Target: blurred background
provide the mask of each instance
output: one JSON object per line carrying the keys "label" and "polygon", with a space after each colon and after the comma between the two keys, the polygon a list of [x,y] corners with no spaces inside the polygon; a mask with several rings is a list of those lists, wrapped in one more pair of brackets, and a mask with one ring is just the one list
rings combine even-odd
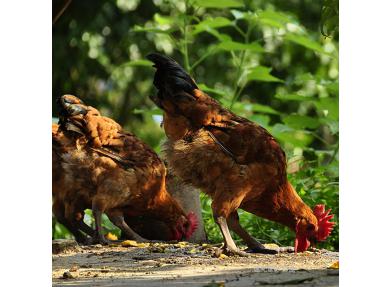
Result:
{"label": "blurred background", "polygon": [[[289,177],[297,191],[307,204],[325,203],[331,209],[337,222],[339,217],[338,192],[339,188],[338,61],[338,1],[292,0],[178,0],[129,0],[83,1],[53,0],[53,94],[52,103],[53,117],[57,117],[56,97],[69,93],[77,96],[140,137],[158,152],[165,136],[160,124],[162,114],[148,97],[156,92],[152,84],[154,70],[145,58],[148,53],[155,51],[174,57],[193,76],[200,88],[240,115],[258,123],[269,130],[280,142],[288,157]],[[241,223],[248,231],[262,242],[272,242],[284,245],[292,245],[295,235],[285,227],[240,211]],[[213,220],[209,198],[201,194],[204,221],[209,240],[213,242],[221,242],[220,233]],[[332,250],[339,250],[338,224],[328,241],[319,246]],[[67,238],[72,237],[67,230],[53,219],[53,238]],[[105,228],[118,235],[118,230],[106,218]],[[88,223],[92,223],[88,213],[86,217]]]}

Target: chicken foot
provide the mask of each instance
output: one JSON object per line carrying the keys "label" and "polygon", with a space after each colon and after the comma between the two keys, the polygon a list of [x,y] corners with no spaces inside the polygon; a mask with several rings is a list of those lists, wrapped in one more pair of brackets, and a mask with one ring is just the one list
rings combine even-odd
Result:
{"label": "chicken foot", "polygon": [[237,211],[235,211],[230,214],[227,220],[228,225],[230,229],[231,230],[235,232],[246,244],[248,247],[250,252],[253,253],[272,254],[276,254],[280,252],[280,250],[272,249],[268,249],[254,238],[240,225],[239,218]]}
{"label": "chicken foot", "polygon": [[224,252],[228,255],[238,255],[243,257],[247,257],[250,255],[238,249],[230,234],[228,226],[226,220],[227,219],[222,216],[218,216],[220,217],[214,217],[215,222],[217,223],[220,229],[224,239],[224,248],[223,246]]}
{"label": "chicken foot", "polygon": [[93,229],[82,220],[84,219],[77,221],[77,225],[78,229],[82,231],[88,235],[92,237],[93,237],[95,233],[94,229]]}

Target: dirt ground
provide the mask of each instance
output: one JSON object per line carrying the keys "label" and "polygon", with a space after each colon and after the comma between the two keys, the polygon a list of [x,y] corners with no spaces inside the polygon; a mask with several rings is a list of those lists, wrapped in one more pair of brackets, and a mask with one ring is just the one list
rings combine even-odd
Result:
{"label": "dirt ground", "polygon": [[187,243],[168,244],[157,243],[124,247],[119,244],[108,246],[95,245],[91,246],[72,246],[53,255],[52,262],[52,274],[53,286],[143,286],[147,287],[160,286],[204,286],[208,287],[239,286],[338,286],[339,271],[330,267],[338,260],[338,253],[324,250],[320,250],[298,254],[288,253],[282,253],[275,255],[252,254],[248,257],[228,257],[219,254],[219,250],[216,246]]}

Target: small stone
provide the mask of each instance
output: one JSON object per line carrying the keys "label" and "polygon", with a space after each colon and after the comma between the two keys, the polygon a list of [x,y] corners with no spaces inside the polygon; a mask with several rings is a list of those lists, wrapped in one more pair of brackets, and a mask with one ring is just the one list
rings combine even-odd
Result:
{"label": "small stone", "polygon": [[71,279],[75,278],[74,275],[71,274],[71,272],[67,271],[65,273],[64,271],[62,278],[65,279]]}

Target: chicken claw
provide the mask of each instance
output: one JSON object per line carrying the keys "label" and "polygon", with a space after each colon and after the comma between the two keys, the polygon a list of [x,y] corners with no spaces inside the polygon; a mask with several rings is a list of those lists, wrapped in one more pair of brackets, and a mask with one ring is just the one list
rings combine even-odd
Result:
{"label": "chicken claw", "polygon": [[226,219],[220,216],[215,218],[215,221],[218,225],[221,231],[224,238],[224,242],[223,253],[228,256],[239,255],[237,256],[245,257],[249,257],[250,255],[238,249],[238,248],[235,244],[230,234],[229,229],[227,225]]}
{"label": "chicken claw", "polygon": [[224,254],[228,256],[237,256],[235,255],[242,257],[248,257],[252,256],[250,254],[240,250],[241,249],[236,248],[236,249],[228,247],[223,247],[222,251],[223,253]]}
{"label": "chicken claw", "polygon": [[98,244],[107,245],[111,244],[111,241],[100,235],[101,234],[96,233],[92,238],[92,244]]}

